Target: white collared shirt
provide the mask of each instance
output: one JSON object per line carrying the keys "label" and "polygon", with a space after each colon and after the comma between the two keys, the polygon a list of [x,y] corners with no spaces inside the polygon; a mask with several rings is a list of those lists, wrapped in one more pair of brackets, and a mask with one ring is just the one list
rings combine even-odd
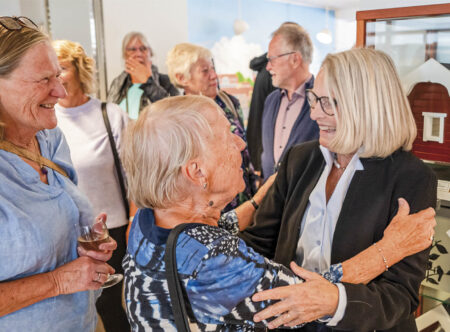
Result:
{"label": "white collared shirt", "polygon": [[[312,192],[302,220],[299,239],[296,252],[296,260],[297,264],[310,271],[321,273],[327,271],[330,267],[332,242],[337,221],[349,186],[356,170],[365,170],[359,158],[359,152],[355,153],[338,182],[328,202],[326,200],[326,182],[333,166],[334,154],[324,147],[320,146],[321,151],[324,157],[326,164],[318,182]],[[346,296],[344,286],[338,284],[339,290],[339,305],[335,315],[327,324],[333,326],[341,320],[345,311],[346,303]]]}

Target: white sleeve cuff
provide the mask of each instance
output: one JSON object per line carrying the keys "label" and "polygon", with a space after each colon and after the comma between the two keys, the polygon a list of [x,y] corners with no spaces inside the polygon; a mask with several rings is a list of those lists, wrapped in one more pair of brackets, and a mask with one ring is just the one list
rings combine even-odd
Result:
{"label": "white sleeve cuff", "polygon": [[334,316],[327,322],[327,326],[336,326],[342,319],[345,313],[347,302],[347,297],[345,288],[342,283],[337,283],[335,284],[338,288],[339,293],[339,297],[338,306]]}

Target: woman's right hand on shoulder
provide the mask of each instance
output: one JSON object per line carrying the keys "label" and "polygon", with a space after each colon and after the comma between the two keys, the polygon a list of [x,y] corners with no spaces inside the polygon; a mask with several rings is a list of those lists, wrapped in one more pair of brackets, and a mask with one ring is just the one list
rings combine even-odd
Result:
{"label": "woman's right hand on shoulder", "polygon": [[414,214],[409,214],[410,210],[409,205],[405,199],[401,198],[399,200],[399,208],[397,213],[385,230],[384,235],[380,243],[400,255],[399,260],[406,257],[421,251],[427,248],[431,245],[434,234],[434,227],[436,226],[435,211],[433,208],[428,208],[420,211]]}
{"label": "woman's right hand on shoulder", "polygon": [[103,261],[98,261],[85,256],[84,257],[80,257],[72,261],[57,268],[50,273],[52,276],[59,294],[69,294],[82,291],[99,289],[107,279],[109,274],[114,273],[114,269]]}

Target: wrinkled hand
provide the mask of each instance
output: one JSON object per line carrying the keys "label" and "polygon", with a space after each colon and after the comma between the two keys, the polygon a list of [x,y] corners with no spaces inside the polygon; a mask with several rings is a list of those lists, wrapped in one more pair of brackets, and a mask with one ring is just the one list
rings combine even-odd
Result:
{"label": "wrinkled hand", "polygon": [[145,83],[152,76],[151,63],[149,60],[146,64],[143,64],[137,60],[133,58],[127,58],[125,64],[125,71],[133,77],[133,82],[136,83]]}
{"label": "wrinkled hand", "polygon": [[268,324],[269,329],[277,328],[282,325],[292,327],[303,323],[312,321],[328,315],[334,315],[338,305],[339,295],[337,286],[331,283],[318,274],[306,270],[291,262],[291,270],[306,281],[304,283],[271,289],[253,295],[252,301],[281,300],[261,311],[254,316],[254,321],[258,322],[275,316],[279,316]]}
{"label": "wrinkled hand", "polygon": [[50,273],[53,278],[58,294],[68,294],[88,290],[94,290],[100,288],[107,279],[109,274],[114,273],[114,268],[103,262],[94,260],[88,257],[81,257],[57,268]]}
{"label": "wrinkled hand", "polygon": [[[420,211],[417,213],[409,215],[410,209],[409,205],[406,200],[400,197],[398,212],[386,229],[385,229],[383,238],[377,243],[386,250],[390,250],[397,255],[399,260],[405,257],[421,251],[430,246],[434,235],[434,227],[436,226],[435,213],[434,209],[430,208]],[[389,263],[392,265],[393,261]]]}
{"label": "wrinkled hand", "polygon": [[276,177],[277,173],[276,173],[272,175],[271,175],[258,190],[254,196],[253,199],[254,197],[255,202],[259,205],[265,196],[268,190],[272,185]]}
{"label": "wrinkled hand", "polygon": [[[98,246],[101,251],[91,250],[87,250],[78,245],[77,250],[80,257],[86,256],[99,261],[107,262],[112,256],[113,251],[117,248],[117,243],[110,235],[109,241],[101,244]],[[106,213],[100,213],[96,218],[96,220],[101,220],[106,223],[107,216]]]}

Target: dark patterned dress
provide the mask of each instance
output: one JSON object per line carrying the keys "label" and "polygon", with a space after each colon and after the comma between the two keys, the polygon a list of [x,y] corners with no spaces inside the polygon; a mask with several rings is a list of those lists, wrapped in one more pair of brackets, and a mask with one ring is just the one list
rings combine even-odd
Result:
{"label": "dark patterned dress", "polygon": [[[196,224],[191,228],[185,229],[178,239],[176,252],[178,272],[184,284],[194,316],[190,318],[200,331],[257,331],[264,328],[264,323],[255,324],[252,320],[254,314],[268,306],[270,302],[253,302],[250,298],[255,292],[276,287],[303,282],[292,271],[257,254],[240,239],[223,228]],[[164,259],[165,245],[170,229],[161,228],[155,225],[153,210],[144,208],[136,214],[130,234],[127,253],[123,262],[125,273],[125,293],[127,312],[133,331],[176,331],[167,284]],[[231,222],[220,225],[234,231],[237,226]]]}

